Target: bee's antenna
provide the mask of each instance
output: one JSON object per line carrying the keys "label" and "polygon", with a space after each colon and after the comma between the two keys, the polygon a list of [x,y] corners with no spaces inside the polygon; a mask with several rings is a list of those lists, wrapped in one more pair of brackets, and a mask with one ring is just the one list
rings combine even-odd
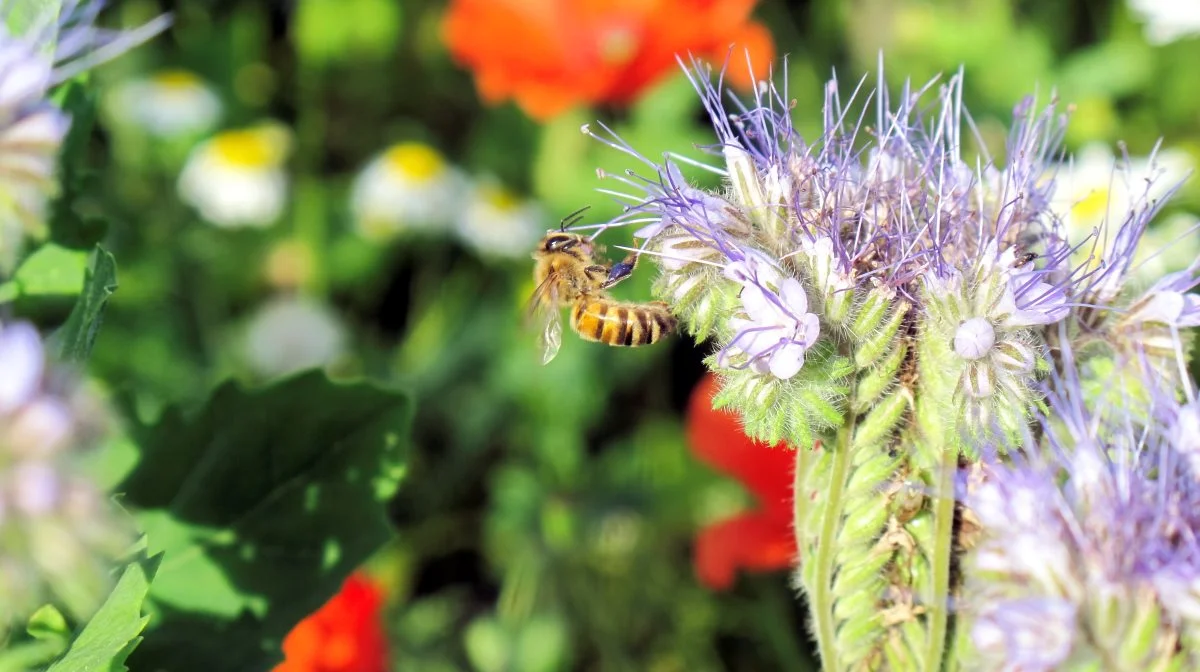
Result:
{"label": "bee's antenna", "polygon": [[560,223],[560,231],[565,232],[569,226],[573,226],[578,223],[583,219],[583,213],[590,209],[591,205],[586,205],[569,214],[562,219]]}

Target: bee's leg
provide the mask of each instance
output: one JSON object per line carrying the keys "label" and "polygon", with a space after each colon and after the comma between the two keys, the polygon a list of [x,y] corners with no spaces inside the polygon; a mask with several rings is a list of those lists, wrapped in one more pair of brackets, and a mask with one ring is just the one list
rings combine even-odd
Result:
{"label": "bee's leg", "polygon": [[593,286],[598,286],[603,284],[609,276],[610,271],[610,267],[607,265],[594,264],[596,265],[590,265],[585,268],[585,272],[589,278],[594,284]]}
{"label": "bee's leg", "polygon": [[607,278],[601,286],[601,288],[605,289],[609,288],[622,281],[631,275],[636,266],[639,255],[635,252],[631,252],[620,262],[612,266],[608,273]]}

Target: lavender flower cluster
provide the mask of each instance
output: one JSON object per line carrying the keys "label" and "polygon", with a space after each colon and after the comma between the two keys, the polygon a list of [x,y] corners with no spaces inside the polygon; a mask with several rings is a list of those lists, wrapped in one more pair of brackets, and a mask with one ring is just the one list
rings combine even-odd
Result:
{"label": "lavender flower cluster", "polygon": [[[764,81],[751,101],[738,100],[703,63],[687,69],[715,128],[714,165],[667,153],[661,163],[650,160],[605,127],[584,132],[641,162],[648,171],[601,175],[622,185],[605,191],[625,204],[623,214],[599,227],[637,226],[638,251],[658,262],[657,291],[696,339],[717,344],[708,364],[723,381],[717,403],[740,412],[748,435],[796,447],[797,582],[807,594],[824,669],[933,669],[956,662],[974,669],[1081,669],[1200,663],[1192,622],[1200,613],[1200,557],[1197,546],[1197,412],[1186,367],[1186,329],[1200,325],[1200,262],[1139,288],[1134,253],[1164,200],[1150,178],[1127,212],[1113,212],[1091,235],[1071,240],[1053,198],[1067,115],[1029,99],[1018,105],[1004,153],[992,156],[962,102],[963,77],[889,93],[880,67],[878,87],[868,92],[864,78],[844,104],[836,79],[824,91],[822,135],[807,141],[794,129],[789,93]],[[721,175],[724,189],[706,192],[687,183],[678,167],[686,163]]]}

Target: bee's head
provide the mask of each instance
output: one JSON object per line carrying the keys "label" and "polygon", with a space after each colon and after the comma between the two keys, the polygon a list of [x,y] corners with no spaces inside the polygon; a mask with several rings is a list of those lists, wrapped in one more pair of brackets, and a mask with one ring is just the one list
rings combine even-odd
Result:
{"label": "bee's head", "polygon": [[551,231],[543,238],[539,248],[540,252],[552,253],[561,252],[578,247],[582,247],[586,250],[590,247],[590,243],[583,237],[577,234],[558,231]]}

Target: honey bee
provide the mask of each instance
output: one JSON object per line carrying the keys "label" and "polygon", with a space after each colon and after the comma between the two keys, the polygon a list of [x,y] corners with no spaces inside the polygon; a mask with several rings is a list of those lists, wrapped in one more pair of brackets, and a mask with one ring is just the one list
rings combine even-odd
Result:
{"label": "honey bee", "polygon": [[595,258],[599,251],[594,243],[586,237],[565,230],[567,223],[565,219],[562,228],[548,233],[539,243],[532,256],[536,261],[534,273],[536,288],[530,300],[528,312],[538,329],[544,364],[549,363],[556,355],[561,345],[562,324],[559,309],[564,306],[571,306],[571,328],[584,339],[614,346],[634,347],[655,343],[673,331],[677,323],[664,302],[636,303],[620,302],[609,296],[605,291],[631,275],[636,264],[636,253],[616,264],[597,263]]}

